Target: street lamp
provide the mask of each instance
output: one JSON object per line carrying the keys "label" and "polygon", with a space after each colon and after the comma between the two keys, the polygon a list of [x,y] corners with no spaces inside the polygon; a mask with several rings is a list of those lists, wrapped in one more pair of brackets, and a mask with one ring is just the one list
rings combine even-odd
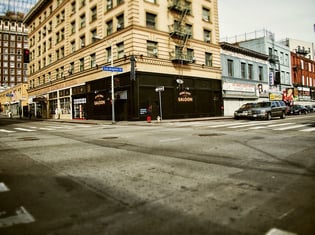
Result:
{"label": "street lamp", "polygon": [[[111,71],[111,91],[112,107],[112,124],[115,124],[115,105],[114,90],[114,78],[113,71]],[[113,45],[111,42],[111,67],[113,67]]]}

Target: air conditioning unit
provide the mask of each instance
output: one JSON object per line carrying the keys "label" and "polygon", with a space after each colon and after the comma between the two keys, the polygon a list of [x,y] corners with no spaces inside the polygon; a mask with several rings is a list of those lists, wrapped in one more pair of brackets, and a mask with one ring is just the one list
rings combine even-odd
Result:
{"label": "air conditioning unit", "polygon": [[121,29],[122,27],[122,25],[118,23],[117,25],[117,29]]}
{"label": "air conditioning unit", "polygon": [[81,47],[85,47],[85,43],[81,43]]}
{"label": "air conditioning unit", "polygon": [[158,52],[158,50],[157,49],[153,49],[153,55],[157,56]]}
{"label": "air conditioning unit", "polygon": [[209,43],[211,39],[210,38],[209,36],[205,38],[205,41]]}

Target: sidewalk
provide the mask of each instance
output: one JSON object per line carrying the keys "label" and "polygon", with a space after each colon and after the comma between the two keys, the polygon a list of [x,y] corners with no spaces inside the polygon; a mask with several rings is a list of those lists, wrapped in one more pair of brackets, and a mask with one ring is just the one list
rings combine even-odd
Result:
{"label": "sidewalk", "polygon": [[[160,125],[165,123],[184,122],[203,121],[212,120],[216,120],[229,119],[234,118],[231,116],[218,116],[214,117],[204,117],[194,118],[172,119],[164,119],[161,121],[153,120],[152,119],[150,123],[145,120],[137,121],[117,121],[114,123],[112,123],[112,120],[106,120],[84,119],[53,119],[55,118],[50,119],[36,118],[29,119],[26,117],[22,117],[21,121],[22,120],[37,121],[49,121],[53,122],[70,123],[90,124],[95,125]],[[0,118],[12,119],[3,113],[0,113]],[[13,119],[16,119],[20,120],[19,116],[14,116]]]}

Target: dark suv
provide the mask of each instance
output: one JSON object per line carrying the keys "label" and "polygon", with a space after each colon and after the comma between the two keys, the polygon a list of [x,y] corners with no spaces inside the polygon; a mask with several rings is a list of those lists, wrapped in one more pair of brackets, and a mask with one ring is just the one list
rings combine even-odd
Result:
{"label": "dark suv", "polygon": [[257,106],[249,111],[248,116],[251,119],[264,119],[269,120],[273,117],[279,117],[283,119],[286,116],[287,108],[286,104],[282,101],[268,101],[264,102],[261,102],[257,103]]}

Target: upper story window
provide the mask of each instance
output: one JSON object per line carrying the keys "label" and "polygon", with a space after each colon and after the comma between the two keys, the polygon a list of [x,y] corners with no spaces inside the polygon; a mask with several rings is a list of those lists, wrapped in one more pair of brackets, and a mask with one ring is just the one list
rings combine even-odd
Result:
{"label": "upper story window", "polygon": [[213,63],[213,54],[211,53],[205,53],[205,65],[208,66],[212,67]]}
{"label": "upper story window", "polygon": [[264,79],[264,75],[263,68],[264,67],[260,66],[258,68],[258,73],[259,81],[263,81]]}
{"label": "upper story window", "polygon": [[96,6],[92,8],[91,9],[91,22],[95,21],[96,19],[97,21],[97,7]]}
{"label": "upper story window", "polygon": [[81,0],[80,3],[80,7],[84,7],[86,4],[86,0]]}
{"label": "upper story window", "polygon": [[71,34],[74,34],[76,31],[76,22],[74,21],[71,22],[71,28],[70,26],[71,30]]}
{"label": "upper story window", "polygon": [[147,27],[155,29],[156,27],[156,15],[151,13],[146,13],[146,25]]}
{"label": "upper story window", "polygon": [[117,46],[117,57],[119,58],[123,58],[124,56],[124,43],[122,42],[120,43],[118,43]]}
{"label": "upper story window", "polygon": [[106,24],[107,29],[106,32],[107,30],[107,35],[109,35],[113,33],[113,21],[111,20],[109,21],[107,21]]}
{"label": "upper story window", "polygon": [[82,14],[80,17],[80,28],[82,28],[86,26],[86,18],[85,14]]}
{"label": "upper story window", "polygon": [[204,40],[204,42],[211,43],[211,31],[207,30],[204,30],[203,34]]}
{"label": "upper story window", "polygon": [[107,58],[106,56],[107,60],[105,61],[110,62],[111,62],[112,50],[112,49],[113,48],[110,47],[106,48],[106,54]]}
{"label": "upper story window", "polygon": [[241,63],[241,77],[242,79],[246,79],[246,63],[242,62]]}
{"label": "upper story window", "polygon": [[124,0],[117,0],[117,5],[124,3]]}
{"label": "upper story window", "polygon": [[107,0],[107,10],[109,10],[113,8],[113,1],[111,0]]}
{"label": "upper story window", "polygon": [[73,1],[71,4],[71,14],[75,14],[76,10],[76,1]]}
{"label": "upper story window", "polygon": [[248,64],[248,79],[252,80],[253,78],[253,64]]}
{"label": "upper story window", "polygon": [[147,56],[153,57],[157,57],[158,53],[158,43],[153,41],[147,41]]}
{"label": "upper story window", "polygon": [[233,60],[228,59],[227,62],[228,67],[227,68],[228,75],[229,77],[233,77],[234,75],[234,65]]}
{"label": "upper story window", "polygon": [[203,8],[202,11],[202,18],[205,22],[206,21],[210,22],[210,10],[206,8]]}
{"label": "upper story window", "polygon": [[90,68],[92,68],[96,67],[96,54],[94,53],[90,55]]}
{"label": "upper story window", "polygon": [[118,31],[124,28],[124,15],[122,14],[118,16],[117,19],[117,31]]}

